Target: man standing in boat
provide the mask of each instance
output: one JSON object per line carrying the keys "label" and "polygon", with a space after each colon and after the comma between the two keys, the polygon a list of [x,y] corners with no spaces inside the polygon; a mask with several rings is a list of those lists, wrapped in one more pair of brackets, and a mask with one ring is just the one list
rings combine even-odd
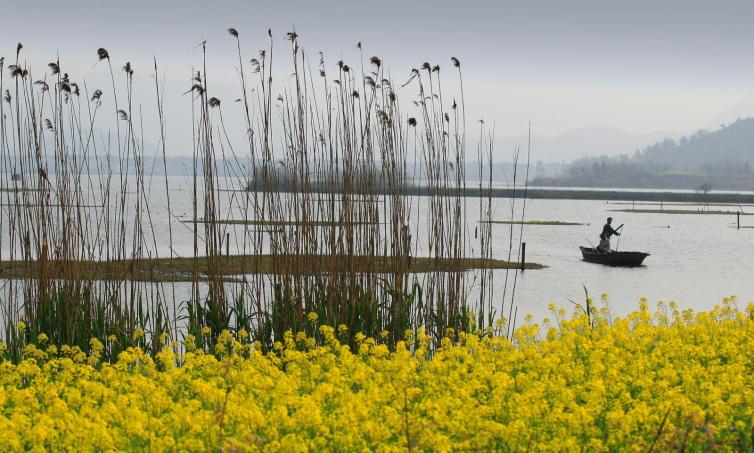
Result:
{"label": "man standing in boat", "polygon": [[600,240],[598,248],[597,246],[598,251],[605,253],[609,253],[611,251],[610,244],[610,237],[613,235],[621,236],[618,231],[623,225],[614,230],[611,225],[612,221],[612,217],[607,217],[607,223],[603,227],[603,229],[600,235]]}

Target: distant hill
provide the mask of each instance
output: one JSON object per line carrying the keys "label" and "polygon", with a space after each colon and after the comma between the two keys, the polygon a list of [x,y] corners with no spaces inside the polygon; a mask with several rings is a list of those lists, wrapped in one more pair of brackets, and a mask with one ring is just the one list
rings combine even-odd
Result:
{"label": "distant hill", "polygon": [[603,156],[578,159],[570,163],[562,177],[548,178],[536,178],[532,184],[549,186],[556,185],[598,187],[647,187],[693,189],[709,183],[713,188],[754,190],[754,117],[738,120],[713,132],[701,130],[690,136],[677,140],[665,139],[629,154],[613,157]]}
{"label": "distant hill", "polygon": [[[533,156],[537,161],[550,162],[558,162],[569,161],[591,155],[601,155],[612,156],[631,153],[650,144],[661,140],[671,133],[664,131],[660,131],[648,134],[633,134],[616,128],[606,127],[589,127],[571,130],[555,136],[541,136],[534,134],[532,142]],[[507,157],[517,147],[526,148],[528,137],[524,135],[517,136],[496,138],[495,143],[495,151]]]}
{"label": "distant hill", "polygon": [[689,137],[682,137],[679,141],[665,140],[647,147],[636,155],[637,161],[651,162],[672,167],[678,169],[697,169],[707,165],[712,165],[724,162],[747,163],[754,164],[754,118],[745,118],[728,125],[724,125],[719,130],[712,132],[701,130]]}

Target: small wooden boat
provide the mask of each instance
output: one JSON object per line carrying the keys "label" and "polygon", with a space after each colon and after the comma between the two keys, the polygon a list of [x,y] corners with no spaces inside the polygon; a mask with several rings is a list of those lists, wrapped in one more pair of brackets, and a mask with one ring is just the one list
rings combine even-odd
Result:
{"label": "small wooden boat", "polygon": [[631,267],[636,267],[641,266],[644,260],[650,254],[639,252],[616,251],[606,252],[602,252],[592,247],[588,247],[580,246],[584,261],[602,264],[610,266]]}

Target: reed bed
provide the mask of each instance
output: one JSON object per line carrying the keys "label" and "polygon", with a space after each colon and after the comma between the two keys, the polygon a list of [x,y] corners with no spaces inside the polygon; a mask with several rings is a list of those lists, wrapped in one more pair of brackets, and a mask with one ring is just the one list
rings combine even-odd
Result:
{"label": "reed bed", "polygon": [[[164,86],[155,59],[153,100],[159,131],[156,149],[145,150],[142,105],[134,105],[134,69],[128,61],[118,69],[106,48],[96,51],[97,68],[109,76],[110,86],[92,89],[66,72],[58,59],[38,74],[24,64],[20,43],[12,65],[0,59],[0,170],[4,174],[0,254],[6,284],[2,299],[4,338],[13,357],[20,357],[22,347],[44,333],[52,344],[86,347],[92,337],[111,345],[109,359],[131,345],[156,353],[160,337],[207,339],[213,344],[220,332],[243,333],[269,351],[286,332],[309,332],[313,315],[321,325],[345,326],[352,335],[381,336],[391,346],[422,328],[437,342],[449,333],[493,325],[497,316],[492,295],[493,268],[509,267],[492,259],[491,221],[491,179],[478,185],[480,231],[469,227],[472,200],[466,197],[467,133],[460,60],[451,58],[449,68],[454,87],[449,93],[441,82],[441,66],[426,62],[413,69],[404,84],[392,79],[381,58],[367,55],[359,44],[360,61],[328,63],[322,54],[306,54],[295,31],[285,35],[284,53],[291,76],[279,82],[273,77],[273,38],[269,31],[266,46],[250,59],[243,52],[239,31],[227,30],[237,51],[238,102],[227,103],[213,95],[206,42],[184,92],[191,97],[193,157],[187,180],[191,212],[178,223],[192,230],[191,256],[180,256],[175,250],[171,188],[166,175],[164,184],[169,222],[167,234],[155,226],[150,194],[162,184],[144,162],[165,162],[169,143],[165,129]],[[492,134],[481,122],[477,154],[481,167],[492,163]],[[176,279],[191,285],[186,298],[177,297]],[[409,194],[420,186],[427,213],[420,214],[420,198]],[[230,180],[244,191],[230,191],[222,183]],[[167,265],[182,278],[164,278]],[[512,243],[507,261],[516,260]]]}

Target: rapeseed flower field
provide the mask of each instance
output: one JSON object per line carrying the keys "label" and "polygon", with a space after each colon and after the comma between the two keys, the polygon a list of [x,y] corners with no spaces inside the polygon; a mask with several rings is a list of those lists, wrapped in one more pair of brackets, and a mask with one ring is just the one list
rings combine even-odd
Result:
{"label": "rapeseed flower field", "polygon": [[265,451],[542,450],[635,451],[678,449],[693,451],[713,449],[751,451],[754,447],[754,304],[742,309],[732,297],[709,312],[682,311],[672,303],[650,310],[644,300],[636,311],[623,318],[612,319],[606,309],[594,309],[567,316],[565,310],[552,307],[553,318],[536,325],[530,319],[508,340],[501,324],[472,334],[448,332],[448,338],[433,346],[421,332],[390,350],[377,339],[358,337],[356,348],[340,344],[337,329],[320,325],[317,337],[289,334],[267,354],[245,340],[245,333],[222,332],[213,354],[163,338],[164,347],[154,358],[135,347],[122,352],[113,364],[99,360],[109,345],[92,339],[89,350],[49,345],[45,335],[26,347],[21,363],[4,360],[0,365],[0,445],[8,451],[37,450]]}

